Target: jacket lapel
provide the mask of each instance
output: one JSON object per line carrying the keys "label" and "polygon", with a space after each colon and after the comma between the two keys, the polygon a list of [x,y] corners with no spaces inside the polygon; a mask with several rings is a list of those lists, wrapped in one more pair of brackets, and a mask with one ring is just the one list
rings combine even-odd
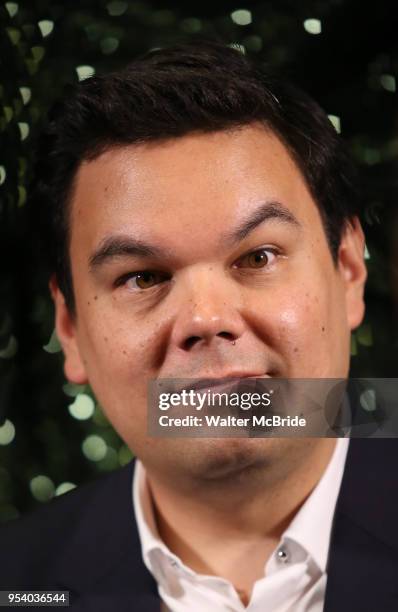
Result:
{"label": "jacket lapel", "polygon": [[398,460],[398,439],[351,439],[341,488],[336,508],[331,538],[324,612],[373,612],[381,610],[385,612],[396,612],[398,608],[398,532],[397,528],[398,484],[397,472]]}
{"label": "jacket lapel", "polygon": [[53,573],[57,589],[70,590],[70,602],[75,610],[91,612],[108,612],[113,609],[122,612],[160,612],[160,602],[156,583],[142,561],[140,544],[132,502],[132,481],[134,460],[125,467],[112,473],[99,484],[95,482],[88,486],[84,494],[86,498],[82,500],[78,523],[71,532],[71,538],[67,546],[60,556]]}

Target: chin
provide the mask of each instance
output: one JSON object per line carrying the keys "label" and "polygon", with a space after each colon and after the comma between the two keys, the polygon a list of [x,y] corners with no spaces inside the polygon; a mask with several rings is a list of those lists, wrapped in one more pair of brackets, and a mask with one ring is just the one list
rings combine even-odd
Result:
{"label": "chin", "polygon": [[192,445],[187,454],[190,458],[191,468],[197,477],[207,481],[216,481],[238,477],[240,475],[252,473],[263,469],[270,465],[276,447],[280,445],[280,440],[274,439],[224,438],[195,440],[199,444]]}

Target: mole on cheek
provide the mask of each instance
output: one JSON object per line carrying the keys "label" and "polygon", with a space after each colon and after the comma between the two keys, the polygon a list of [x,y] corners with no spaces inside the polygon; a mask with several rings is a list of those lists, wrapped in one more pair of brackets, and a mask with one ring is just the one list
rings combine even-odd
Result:
{"label": "mole on cheek", "polygon": [[326,331],[325,330],[325,328],[323,325],[322,327],[322,332]]}

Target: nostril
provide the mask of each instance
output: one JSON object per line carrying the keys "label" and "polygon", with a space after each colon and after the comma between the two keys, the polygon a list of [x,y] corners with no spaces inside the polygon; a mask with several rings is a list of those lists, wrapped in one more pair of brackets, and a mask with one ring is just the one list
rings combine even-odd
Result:
{"label": "nostril", "polygon": [[220,331],[217,335],[221,337],[231,341],[235,341],[235,335],[229,332],[223,331],[221,333]]}
{"label": "nostril", "polygon": [[[189,336],[183,343],[183,350],[189,350],[196,344],[207,337],[204,336]],[[216,336],[223,338],[235,344],[236,339],[235,335],[229,332],[225,331],[218,332]]]}
{"label": "nostril", "polygon": [[197,342],[201,340],[202,339],[198,336],[190,336],[192,337],[187,338],[184,343],[184,349],[187,350],[188,350],[194,346]]}

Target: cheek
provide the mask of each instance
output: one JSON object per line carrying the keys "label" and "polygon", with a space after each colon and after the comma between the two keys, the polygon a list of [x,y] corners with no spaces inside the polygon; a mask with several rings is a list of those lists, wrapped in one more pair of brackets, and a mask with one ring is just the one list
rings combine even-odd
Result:
{"label": "cheek", "polygon": [[153,377],[153,361],[157,348],[154,342],[154,332],[143,326],[139,329],[132,325],[121,325],[109,316],[95,316],[92,311],[90,319],[86,319],[81,328],[80,346],[90,383],[96,397],[107,417],[121,437],[131,446],[131,441],[141,436],[146,429],[147,380]]}
{"label": "cheek", "polygon": [[95,312],[91,310],[82,321],[80,339],[81,351],[92,386],[98,385],[103,386],[111,381],[119,380],[119,386],[125,380],[126,384],[145,385],[146,379],[154,375],[154,367],[161,351],[162,342],[161,337],[161,330],[150,322],[122,320],[120,316],[112,316],[112,313],[100,311]]}
{"label": "cheek", "polygon": [[322,303],[317,295],[309,290],[304,289],[295,293],[291,291],[285,298],[280,301],[278,321],[281,330],[285,329],[292,333],[306,333],[308,329],[315,329],[322,317],[322,313],[326,316],[326,303]]}
{"label": "cheek", "polygon": [[303,292],[291,297],[285,306],[281,304],[276,322],[278,350],[282,356],[290,376],[297,377],[337,377],[346,376],[347,372],[349,355],[349,334],[346,323],[342,298],[338,291],[330,291],[326,289],[317,295],[312,292]]}
{"label": "cheek", "polygon": [[333,326],[330,316],[330,309],[327,302],[328,296],[325,294],[322,300],[313,292],[303,290],[295,294],[291,293],[285,300],[280,300],[279,305],[275,310],[276,314],[274,321],[275,331],[275,339],[279,349],[286,358],[306,358],[311,349],[319,349],[329,342]]}

